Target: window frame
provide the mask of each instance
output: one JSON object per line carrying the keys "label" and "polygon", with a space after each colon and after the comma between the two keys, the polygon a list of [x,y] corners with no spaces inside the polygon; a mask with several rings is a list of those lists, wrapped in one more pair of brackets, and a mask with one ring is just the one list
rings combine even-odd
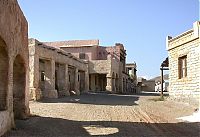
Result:
{"label": "window frame", "polygon": [[178,58],[178,78],[180,79],[188,77],[187,76],[187,55],[185,55]]}

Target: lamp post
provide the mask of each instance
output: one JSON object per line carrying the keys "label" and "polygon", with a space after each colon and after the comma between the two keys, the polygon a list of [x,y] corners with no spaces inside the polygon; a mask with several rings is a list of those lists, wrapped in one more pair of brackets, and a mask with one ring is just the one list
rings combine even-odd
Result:
{"label": "lamp post", "polygon": [[162,65],[160,69],[161,71],[161,99],[163,96],[163,67]]}

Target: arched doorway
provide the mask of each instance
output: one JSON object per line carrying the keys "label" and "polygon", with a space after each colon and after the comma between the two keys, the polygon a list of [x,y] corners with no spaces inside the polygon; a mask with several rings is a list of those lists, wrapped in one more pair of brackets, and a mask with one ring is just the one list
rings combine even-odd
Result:
{"label": "arched doorway", "polygon": [[13,106],[14,118],[17,119],[21,119],[25,118],[25,88],[26,78],[25,65],[23,60],[20,55],[17,55],[14,61],[13,68]]}
{"label": "arched doorway", "polygon": [[1,38],[0,36],[0,111],[6,110],[7,108],[6,101],[7,95],[8,79],[8,55],[6,49],[6,45],[5,43]]}

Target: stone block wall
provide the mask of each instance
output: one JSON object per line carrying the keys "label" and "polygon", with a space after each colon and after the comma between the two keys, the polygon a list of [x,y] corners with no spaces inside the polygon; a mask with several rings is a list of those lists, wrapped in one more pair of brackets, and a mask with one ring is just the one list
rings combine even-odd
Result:
{"label": "stone block wall", "polygon": [[111,74],[111,60],[110,59],[108,60],[91,60],[89,63],[89,70],[90,74],[95,73],[107,74]]}
{"label": "stone block wall", "polygon": [[[193,25],[193,29],[190,30],[174,38],[168,37],[167,40],[167,46],[169,58],[169,87],[169,92],[171,97],[181,101],[183,101],[194,104],[198,104],[199,102],[200,96],[200,51],[199,53],[200,43],[199,37],[200,27],[199,22],[195,22]],[[179,78],[179,57],[183,57],[181,56],[187,56],[187,76],[182,78]]]}

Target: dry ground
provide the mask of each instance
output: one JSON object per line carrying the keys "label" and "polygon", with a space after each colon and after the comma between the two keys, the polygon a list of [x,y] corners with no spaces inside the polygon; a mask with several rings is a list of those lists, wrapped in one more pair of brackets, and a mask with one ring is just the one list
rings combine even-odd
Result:
{"label": "dry ground", "polygon": [[157,98],[156,94],[149,94],[149,93],[137,95],[124,95],[102,94],[86,94],[79,96],[74,96],[56,99],[50,99],[39,102],[30,102],[30,106],[32,117],[27,120],[17,120],[16,129],[9,132],[4,137],[19,136],[23,136],[27,137],[36,136],[54,137],[61,136],[67,136],[71,137],[75,136],[114,136],[147,137],[151,136],[154,137],[158,136],[159,137],[163,136],[174,137],[174,136],[181,137],[185,136],[190,137],[196,137],[200,136],[199,127],[200,127],[199,123],[189,123],[178,120],[175,118],[192,114],[195,108],[185,104],[167,100],[165,101],[153,101],[152,98]]}

